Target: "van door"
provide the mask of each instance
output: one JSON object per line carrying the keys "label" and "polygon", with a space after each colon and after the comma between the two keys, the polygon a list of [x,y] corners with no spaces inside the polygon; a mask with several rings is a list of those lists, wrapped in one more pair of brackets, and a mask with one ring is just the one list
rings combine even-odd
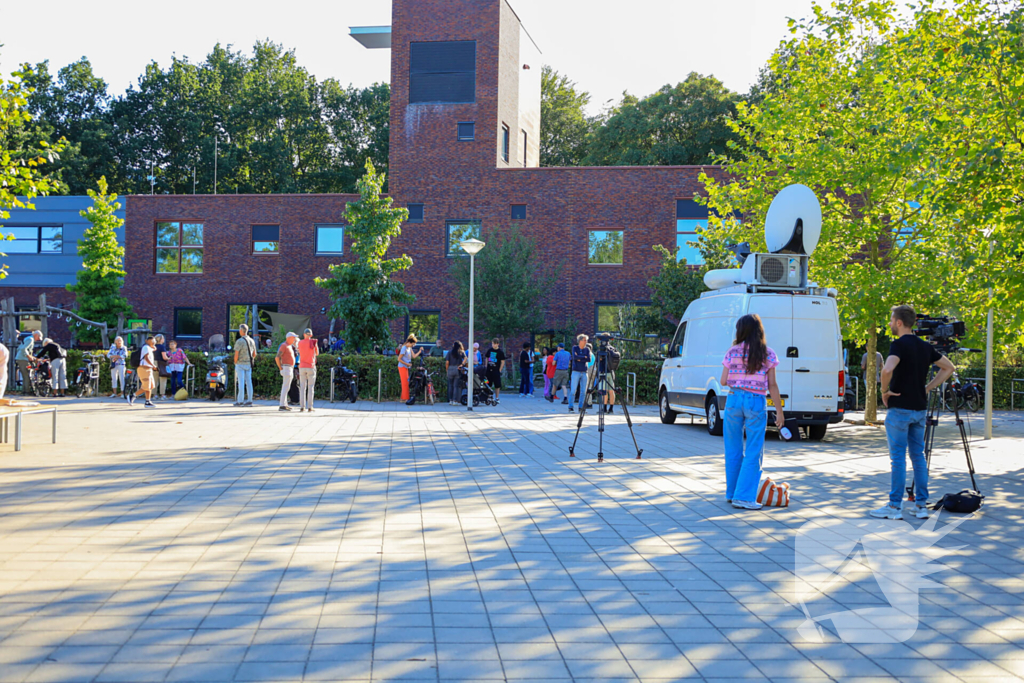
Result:
{"label": "van door", "polygon": [[797,296],[793,298],[793,336],[799,355],[794,360],[792,410],[801,412],[836,413],[838,405],[838,373],[842,369],[841,340],[835,299],[827,297]]}
{"label": "van door", "polygon": [[776,372],[776,379],[784,404],[784,409],[788,412],[791,408],[794,385],[794,359],[787,356],[788,350],[794,346],[793,335],[793,302],[796,297],[789,294],[754,294],[749,296],[748,313],[756,314],[761,318],[765,331],[767,345],[775,352],[779,362]]}
{"label": "van door", "polygon": [[672,340],[669,345],[665,361],[663,365],[663,380],[670,404],[678,404],[681,388],[682,359],[687,327],[687,321],[685,320],[680,323]]}

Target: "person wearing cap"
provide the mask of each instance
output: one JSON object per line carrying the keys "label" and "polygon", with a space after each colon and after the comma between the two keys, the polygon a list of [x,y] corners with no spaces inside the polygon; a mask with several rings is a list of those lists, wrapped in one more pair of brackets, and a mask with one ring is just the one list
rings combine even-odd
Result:
{"label": "person wearing cap", "polygon": [[298,338],[296,333],[292,332],[288,332],[284,342],[280,345],[275,358],[275,362],[279,369],[282,379],[282,386],[280,394],[279,411],[292,411],[288,404],[288,393],[292,383],[295,361],[295,350],[294,345]]}
{"label": "person wearing cap", "polygon": [[304,411],[313,412],[313,405],[316,375],[316,366],[319,347],[317,340],[313,338],[313,331],[308,328],[303,331],[303,339],[298,342],[299,364],[299,370],[300,412]]}

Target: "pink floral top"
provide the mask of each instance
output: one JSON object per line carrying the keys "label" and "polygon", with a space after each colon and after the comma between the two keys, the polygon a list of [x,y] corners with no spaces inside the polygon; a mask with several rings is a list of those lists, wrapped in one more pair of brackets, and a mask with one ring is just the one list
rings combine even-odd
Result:
{"label": "pink floral top", "polygon": [[723,366],[729,370],[727,383],[730,388],[742,389],[760,395],[766,395],[768,390],[767,374],[770,369],[779,366],[779,362],[775,353],[769,346],[767,350],[767,360],[764,366],[756,373],[751,374],[747,372],[745,363],[746,359],[746,344],[733,345],[727,352],[723,361]]}

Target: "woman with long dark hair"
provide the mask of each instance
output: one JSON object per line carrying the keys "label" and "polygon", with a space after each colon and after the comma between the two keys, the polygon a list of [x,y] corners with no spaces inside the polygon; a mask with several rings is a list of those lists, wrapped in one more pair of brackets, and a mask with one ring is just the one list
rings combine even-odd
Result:
{"label": "woman with long dark hair", "polygon": [[466,364],[466,357],[461,342],[456,340],[447,355],[445,359],[449,404],[454,406],[459,404],[461,398],[458,387],[459,381],[459,368]]}
{"label": "woman with long dark hair", "polygon": [[780,429],[785,422],[782,404],[775,375],[775,369],[779,362],[775,353],[766,343],[764,328],[757,314],[748,314],[737,320],[734,344],[724,356],[721,384],[730,388],[723,417],[725,450],[726,498],[734,507],[742,509],[759,509],[763,506],[756,502],[757,490],[762,475],[761,467],[767,417],[766,394],[770,393],[776,410],[775,423]]}

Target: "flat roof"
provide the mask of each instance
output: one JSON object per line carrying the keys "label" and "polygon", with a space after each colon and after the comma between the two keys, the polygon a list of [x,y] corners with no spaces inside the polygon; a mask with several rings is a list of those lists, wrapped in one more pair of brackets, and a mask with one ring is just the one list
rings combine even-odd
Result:
{"label": "flat roof", "polygon": [[355,27],[350,27],[350,35],[368,49],[372,49],[391,48],[391,26],[357,26]]}

